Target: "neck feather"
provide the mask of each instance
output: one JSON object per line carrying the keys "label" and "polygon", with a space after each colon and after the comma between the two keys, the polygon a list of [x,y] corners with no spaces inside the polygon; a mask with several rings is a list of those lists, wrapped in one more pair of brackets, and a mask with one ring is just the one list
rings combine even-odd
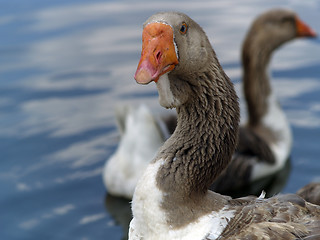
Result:
{"label": "neck feather", "polygon": [[160,150],[157,159],[164,159],[165,162],[158,172],[157,177],[157,184],[160,189],[176,200],[180,198],[182,202],[186,196],[199,195],[206,193],[209,187],[230,161],[236,144],[238,130],[239,112],[238,100],[232,84],[222,69],[217,60],[216,66],[210,66],[207,70],[196,76],[192,76],[193,80],[196,79],[196,84],[192,86],[192,92],[188,101],[177,109],[178,118],[176,131]]}
{"label": "neck feather", "polygon": [[267,99],[271,92],[271,88],[269,80],[269,76],[267,71],[271,55],[273,49],[268,48],[267,44],[262,48],[259,44],[255,44],[247,40],[243,46],[242,59],[244,71],[243,80],[244,92],[248,110],[248,125],[254,127],[260,124],[263,117],[266,114],[268,106],[267,103]]}

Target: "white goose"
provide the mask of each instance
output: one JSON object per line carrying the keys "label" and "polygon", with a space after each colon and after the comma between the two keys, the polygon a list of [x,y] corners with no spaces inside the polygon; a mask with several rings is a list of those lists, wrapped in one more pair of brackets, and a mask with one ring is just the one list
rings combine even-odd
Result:
{"label": "white goose", "polygon": [[164,121],[161,119],[156,119],[145,105],[142,105],[137,108],[126,106],[118,107],[116,113],[118,128],[121,135],[121,141],[120,141],[116,151],[105,164],[103,175],[103,181],[108,190],[108,192],[116,196],[121,196],[131,199],[138,180],[141,176],[150,160],[148,161],[145,159],[153,159],[157,150],[169,136],[169,132]]}
{"label": "white goose", "polygon": [[146,84],[152,81],[156,82],[159,94],[159,103],[166,108],[177,108],[177,126],[174,133],[164,144],[145,170],[136,187],[132,203],[133,219],[130,224],[129,239],[138,240],[211,239],[320,239],[320,206],[311,204],[296,195],[286,195],[273,197],[269,199],[251,197],[235,199],[212,192],[208,188],[227,166],[235,149],[238,135],[239,109],[238,100],[233,85],[223,70],[202,28],[185,14],[174,12],[164,12],[153,15],[145,22],[143,32],[142,54],[135,76],[137,83]]}
{"label": "white goose", "polygon": [[[268,74],[268,64],[274,50],[286,42],[299,37],[315,37],[314,31],[303,23],[292,11],[282,10],[270,10],[259,16],[253,23],[244,41],[242,52],[242,60],[244,71],[244,90],[248,112],[248,122],[240,128],[238,146],[229,166],[210,188],[221,193],[229,193],[234,190],[247,189],[250,184],[276,173],[283,168],[290,154],[292,140],[291,131],[285,115],[277,101],[270,85]],[[138,119],[132,124],[127,124],[117,151],[106,163],[103,176],[108,192],[114,195],[131,198],[136,184],[143,170],[151,160],[150,156],[155,155],[159,148],[167,138],[164,133],[170,132],[175,126],[172,115],[167,122],[160,121],[147,112],[144,105],[144,111],[139,110],[131,110],[125,117],[132,119]],[[252,188],[248,191],[260,191],[266,187],[269,181],[258,181],[258,189]],[[139,140],[145,144],[138,144]],[[128,119],[122,121],[127,123]],[[133,147],[137,150],[132,151]]]}

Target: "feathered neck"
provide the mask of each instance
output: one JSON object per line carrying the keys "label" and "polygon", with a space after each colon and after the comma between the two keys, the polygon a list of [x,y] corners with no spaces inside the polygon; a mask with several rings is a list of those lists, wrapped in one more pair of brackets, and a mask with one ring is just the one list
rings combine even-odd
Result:
{"label": "feathered neck", "polygon": [[[177,120],[177,127],[173,135],[165,143],[157,155],[156,160],[163,159],[165,161],[157,174],[157,185],[163,192],[167,193],[170,198],[183,200],[186,196],[201,195],[205,194],[214,180],[224,169],[230,161],[236,145],[238,131],[239,113],[238,99],[234,90],[233,85],[221,67],[217,59],[215,57],[213,62],[205,69],[196,75],[192,74],[185,76],[183,80],[192,85],[190,95],[188,101],[177,108],[178,119]],[[178,80],[179,76],[169,75],[169,80],[173,82]]]}
{"label": "feathered neck", "polygon": [[273,49],[266,47],[261,47],[258,43],[256,45],[249,40],[245,41],[243,48],[242,59],[244,72],[243,77],[243,82],[244,92],[248,109],[248,124],[253,127],[257,126],[260,122],[262,118],[265,114],[267,110],[267,99],[271,92],[271,88],[269,80],[269,76],[267,71]]}

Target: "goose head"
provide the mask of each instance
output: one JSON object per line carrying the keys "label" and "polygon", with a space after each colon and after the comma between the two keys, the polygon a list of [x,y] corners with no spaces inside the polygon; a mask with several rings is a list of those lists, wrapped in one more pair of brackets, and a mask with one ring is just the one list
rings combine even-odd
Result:
{"label": "goose head", "polygon": [[249,123],[250,126],[255,127],[259,125],[268,111],[269,97],[273,94],[269,80],[269,74],[267,70],[273,51],[285,43],[297,38],[304,37],[315,37],[316,33],[308,26],[292,11],[285,9],[272,9],[260,15],[252,24],[245,38],[242,48],[243,78],[243,83],[246,102],[248,107]]}
{"label": "goose head", "polygon": [[251,27],[244,42],[243,51],[249,50],[253,51],[253,48],[258,54],[261,52],[267,52],[269,56],[270,53],[284,43],[299,37],[316,37],[316,33],[298,17],[296,13],[292,11],[285,9],[272,9],[262,14],[253,22]]}
{"label": "goose head", "polygon": [[[195,72],[203,72],[208,66],[208,62],[213,58],[213,51],[209,42],[204,32],[200,26],[190,18],[183,13],[164,12],[152,16],[143,24],[142,47],[141,58],[136,71],[135,76],[136,81],[141,84],[147,84],[152,81],[156,82],[159,93],[159,101],[162,106],[168,108],[178,107],[187,102],[191,93],[191,86],[195,86],[200,85],[193,76]],[[166,80],[160,80],[161,78]],[[169,75],[170,81],[168,80]]]}

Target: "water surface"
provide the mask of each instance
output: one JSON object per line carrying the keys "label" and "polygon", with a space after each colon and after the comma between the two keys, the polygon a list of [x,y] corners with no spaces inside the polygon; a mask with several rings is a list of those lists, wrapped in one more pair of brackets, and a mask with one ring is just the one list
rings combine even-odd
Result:
{"label": "water surface", "polygon": [[[303,20],[320,33],[319,9],[320,3],[315,0],[304,1],[290,0],[255,1],[251,0],[239,1],[234,0],[208,1],[138,1],[134,3],[127,1],[49,1],[32,0],[28,1],[2,0],[0,7],[0,91],[0,239],[125,239],[127,226],[130,219],[128,202],[108,195],[102,183],[101,173],[104,163],[116,149],[119,137],[114,119],[114,107],[118,104],[132,104],[147,103],[156,114],[167,112],[158,105],[155,85],[140,86],[135,83],[133,76],[140,56],[142,23],[152,14],[161,10],[178,10],[187,13],[205,29],[227,73],[232,79],[240,93],[241,70],[239,58],[241,43],[250,23],[256,15],[272,7],[284,6],[295,10]],[[293,192],[310,181],[320,181],[320,163],[318,159],[320,135],[320,45],[318,40],[301,39],[286,45],[276,53],[272,62],[273,86],[292,125],[294,140],[291,162],[291,171],[282,192]]]}

